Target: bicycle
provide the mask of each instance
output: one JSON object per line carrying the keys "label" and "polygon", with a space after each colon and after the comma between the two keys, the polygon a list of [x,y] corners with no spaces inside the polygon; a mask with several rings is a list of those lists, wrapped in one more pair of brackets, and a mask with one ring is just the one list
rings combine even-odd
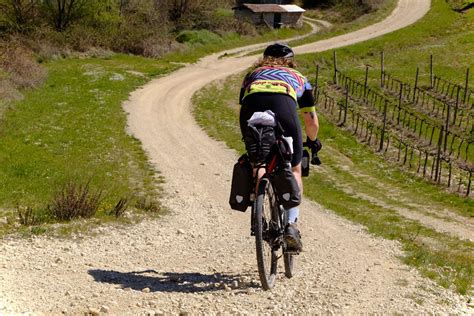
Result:
{"label": "bicycle", "polygon": [[[255,236],[256,240],[256,254],[260,281],[264,290],[270,290],[275,284],[277,275],[278,261],[282,256],[284,261],[285,277],[292,278],[293,274],[295,255],[299,255],[299,251],[290,251],[287,246],[284,237],[285,229],[288,224],[288,220],[287,213],[282,205],[283,203],[276,193],[274,177],[276,172],[286,167],[284,164],[289,164],[288,159],[282,159],[280,148],[278,147],[281,142],[281,138],[276,141],[264,162],[257,163],[254,167],[256,170],[253,181],[253,191],[255,195],[253,201],[251,215],[251,235]],[[315,152],[312,157],[311,162],[320,161]],[[259,170],[264,169],[264,174],[259,179]],[[281,255],[278,254],[281,248]]]}

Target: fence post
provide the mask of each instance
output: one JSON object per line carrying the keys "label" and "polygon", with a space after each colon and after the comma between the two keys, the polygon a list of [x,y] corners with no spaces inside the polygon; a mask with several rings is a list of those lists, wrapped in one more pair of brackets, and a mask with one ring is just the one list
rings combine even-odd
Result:
{"label": "fence post", "polygon": [[387,105],[388,101],[387,98],[385,101],[383,115],[383,124],[381,134],[381,138],[379,147],[379,151],[381,151],[383,150],[384,142],[385,133],[386,125],[387,109]]}
{"label": "fence post", "polygon": [[402,103],[402,99],[403,87],[402,83],[400,83],[399,96],[398,109],[397,124],[401,123],[400,122],[400,115]]}
{"label": "fence post", "polygon": [[317,88],[319,85],[319,76],[320,66],[321,65],[317,64],[316,69],[316,77],[315,84]]}
{"label": "fence post", "polygon": [[469,172],[468,187],[467,185],[466,197],[468,197],[470,193],[471,188],[472,176],[472,170],[470,170]]}
{"label": "fence post", "polygon": [[444,139],[443,152],[446,152],[447,147],[449,130],[450,122],[450,111],[451,107],[450,103],[446,103],[447,107],[446,121],[445,126],[445,135]]}
{"label": "fence post", "polygon": [[433,72],[433,56],[431,53],[430,58],[430,88],[433,88],[433,75],[434,77]]}
{"label": "fence post", "polygon": [[384,53],[382,50],[381,55],[381,86],[383,89],[384,85]]}
{"label": "fence post", "polygon": [[419,67],[417,67],[416,74],[415,82],[413,90],[413,98],[412,103],[415,104],[416,96],[416,91],[418,88],[419,72]]}
{"label": "fence post", "polygon": [[343,121],[341,125],[342,126],[344,126],[346,122],[348,107],[349,91],[348,86],[346,83],[345,103],[344,112]]}
{"label": "fence post", "polygon": [[467,100],[468,91],[469,75],[469,70],[471,69],[467,68],[466,74],[465,87],[465,91],[463,99],[463,104],[466,104]]}
{"label": "fence post", "polygon": [[453,117],[453,125],[456,125],[456,121],[457,115],[459,104],[460,88],[462,87],[458,86],[457,89],[456,100],[454,112]]}
{"label": "fence post", "polygon": [[437,150],[436,162],[435,171],[435,176],[434,181],[438,181],[438,176],[440,164],[441,156],[441,149],[443,141],[444,127],[445,126],[441,126],[440,133],[438,141]]}
{"label": "fence post", "polygon": [[363,99],[365,103],[366,102],[367,94],[368,78],[369,67],[367,65],[366,68],[365,74],[364,89],[364,95]]}
{"label": "fence post", "polygon": [[319,87],[318,83],[319,77],[319,66],[320,68],[319,64],[316,64],[316,73],[315,82],[314,91],[313,95],[316,96],[318,92]]}
{"label": "fence post", "polygon": [[337,57],[335,49],[333,52],[333,56],[334,72],[334,76],[333,80],[334,84],[338,85],[337,72]]}

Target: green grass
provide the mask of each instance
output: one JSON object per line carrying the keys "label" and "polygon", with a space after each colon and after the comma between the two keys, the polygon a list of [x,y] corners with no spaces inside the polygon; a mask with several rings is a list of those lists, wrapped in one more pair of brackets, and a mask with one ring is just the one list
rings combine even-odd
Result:
{"label": "green grass", "polygon": [[[422,274],[434,280],[444,287],[452,288],[460,293],[469,295],[472,291],[474,276],[474,243],[436,230],[423,222],[404,217],[399,213],[398,209],[451,222],[474,217],[474,200],[449,193],[443,189],[412,176],[396,166],[390,165],[380,156],[364,145],[359,144],[353,136],[321,117],[321,130],[319,136],[325,145],[321,155],[323,165],[312,172],[311,176],[305,179],[305,195],[341,216],[365,226],[372,234],[400,242],[405,252],[402,260],[407,264],[418,268]],[[443,0],[435,0],[428,15],[414,25],[383,37],[338,50],[339,67],[354,76],[362,78],[366,64],[376,67],[379,61],[379,52],[383,49],[386,55],[386,69],[403,80],[411,81],[417,65],[423,70],[421,84],[427,85],[427,67],[430,53],[435,55],[435,73],[452,81],[461,82],[465,68],[471,65],[474,52],[472,37],[474,32],[472,10],[461,15],[450,10]],[[243,74],[231,77],[222,85],[212,85],[199,92],[194,98],[196,119],[212,137],[225,141],[228,146],[240,152],[244,151],[238,128],[238,91]],[[332,52],[297,56],[303,73],[313,74],[315,60],[322,65],[321,82],[332,79]],[[378,75],[376,70],[371,70],[371,83],[377,85]]]}
{"label": "green grass", "polygon": [[139,142],[125,132],[126,116],[121,107],[122,102],[127,99],[129,93],[152,78],[169,72],[177,67],[160,61],[123,55],[116,55],[109,58],[65,59],[51,62],[46,64],[49,76],[43,87],[37,90],[25,92],[25,100],[13,104],[13,108],[5,113],[0,130],[0,205],[11,217],[16,205],[33,207],[40,214],[44,214],[56,191],[67,181],[74,181],[84,183],[91,179],[91,187],[96,190],[104,190],[106,194],[97,217],[102,216],[114,206],[120,198],[156,195],[157,185],[161,180],[155,177],[154,172],[148,163]]}
{"label": "green grass", "polygon": [[185,31],[185,37],[190,39],[187,43],[186,49],[182,52],[173,53],[166,56],[163,60],[174,62],[180,62],[191,63],[208,54],[210,54],[241,46],[251,45],[258,43],[283,39],[305,34],[311,31],[310,25],[304,24],[303,28],[297,29],[289,28],[260,31],[260,33],[256,36],[242,36],[235,32],[231,32],[221,36],[208,31]]}

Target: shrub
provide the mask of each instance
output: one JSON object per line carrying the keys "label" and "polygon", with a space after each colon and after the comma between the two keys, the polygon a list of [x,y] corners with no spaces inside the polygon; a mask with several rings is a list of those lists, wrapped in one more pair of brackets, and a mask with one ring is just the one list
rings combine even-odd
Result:
{"label": "shrub", "polygon": [[108,215],[112,215],[116,217],[117,218],[122,217],[126,211],[128,207],[129,198],[123,198],[121,199],[120,199],[113,209],[108,213]]}
{"label": "shrub", "polygon": [[200,44],[208,44],[221,42],[222,38],[217,34],[207,30],[187,30],[180,32],[176,39],[179,43]]}
{"label": "shrub", "polygon": [[19,217],[19,221],[21,225],[26,226],[36,225],[40,223],[40,218],[36,215],[31,207],[23,207],[17,206],[17,213]]}
{"label": "shrub", "polygon": [[159,212],[161,208],[157,201],[155,199],[147,197],[141,197],[136,201],[136,206],[137,208],[146,212],[155,213]]}
{"label": "shrub", "polygon": [[0,68],[8,74],[8,80],[11,81],[16,88],[34,88],[40,86],[46,78],[46,70],[37,63],[32,52],[19,40],[11,39],[9,41],[0,41]]}
{"label": "shrub", "polygon": [[101,190],[93,192],[90,189],[90,180],[85,185],[74,182],[69,182],[64,185],[54,197],[52,203],[48,208],[52,216],[59,220],[66,221],[79,217],[84,218],[89,218],[95,215],[99,207],[103,194]]}

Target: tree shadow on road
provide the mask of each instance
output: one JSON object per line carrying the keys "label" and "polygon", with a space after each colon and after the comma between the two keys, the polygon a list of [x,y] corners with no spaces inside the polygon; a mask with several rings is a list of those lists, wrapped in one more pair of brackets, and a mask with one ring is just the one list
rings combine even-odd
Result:
{"label": "tree shadow on road", "polygon": [[[224,290],[225,286],[231,287],[234,282],[238,280],[240,276],[227,274],[222,274],[218,273],[214,274],[188,273],[162,272],[158,272],[154,270],[150,270],[126,272],[122,272],[109,270],[94,269],[87,272],[94,278],[96,282],[115,284],[121,285],[122,288],[129,288],[140,291],[145,288],[149,288],[151,292],[173,292],[190,293],[216,291],[220,291]],[[239,289],[242,290],[251,287],[256,287],[251,283],[239,284]]]}

